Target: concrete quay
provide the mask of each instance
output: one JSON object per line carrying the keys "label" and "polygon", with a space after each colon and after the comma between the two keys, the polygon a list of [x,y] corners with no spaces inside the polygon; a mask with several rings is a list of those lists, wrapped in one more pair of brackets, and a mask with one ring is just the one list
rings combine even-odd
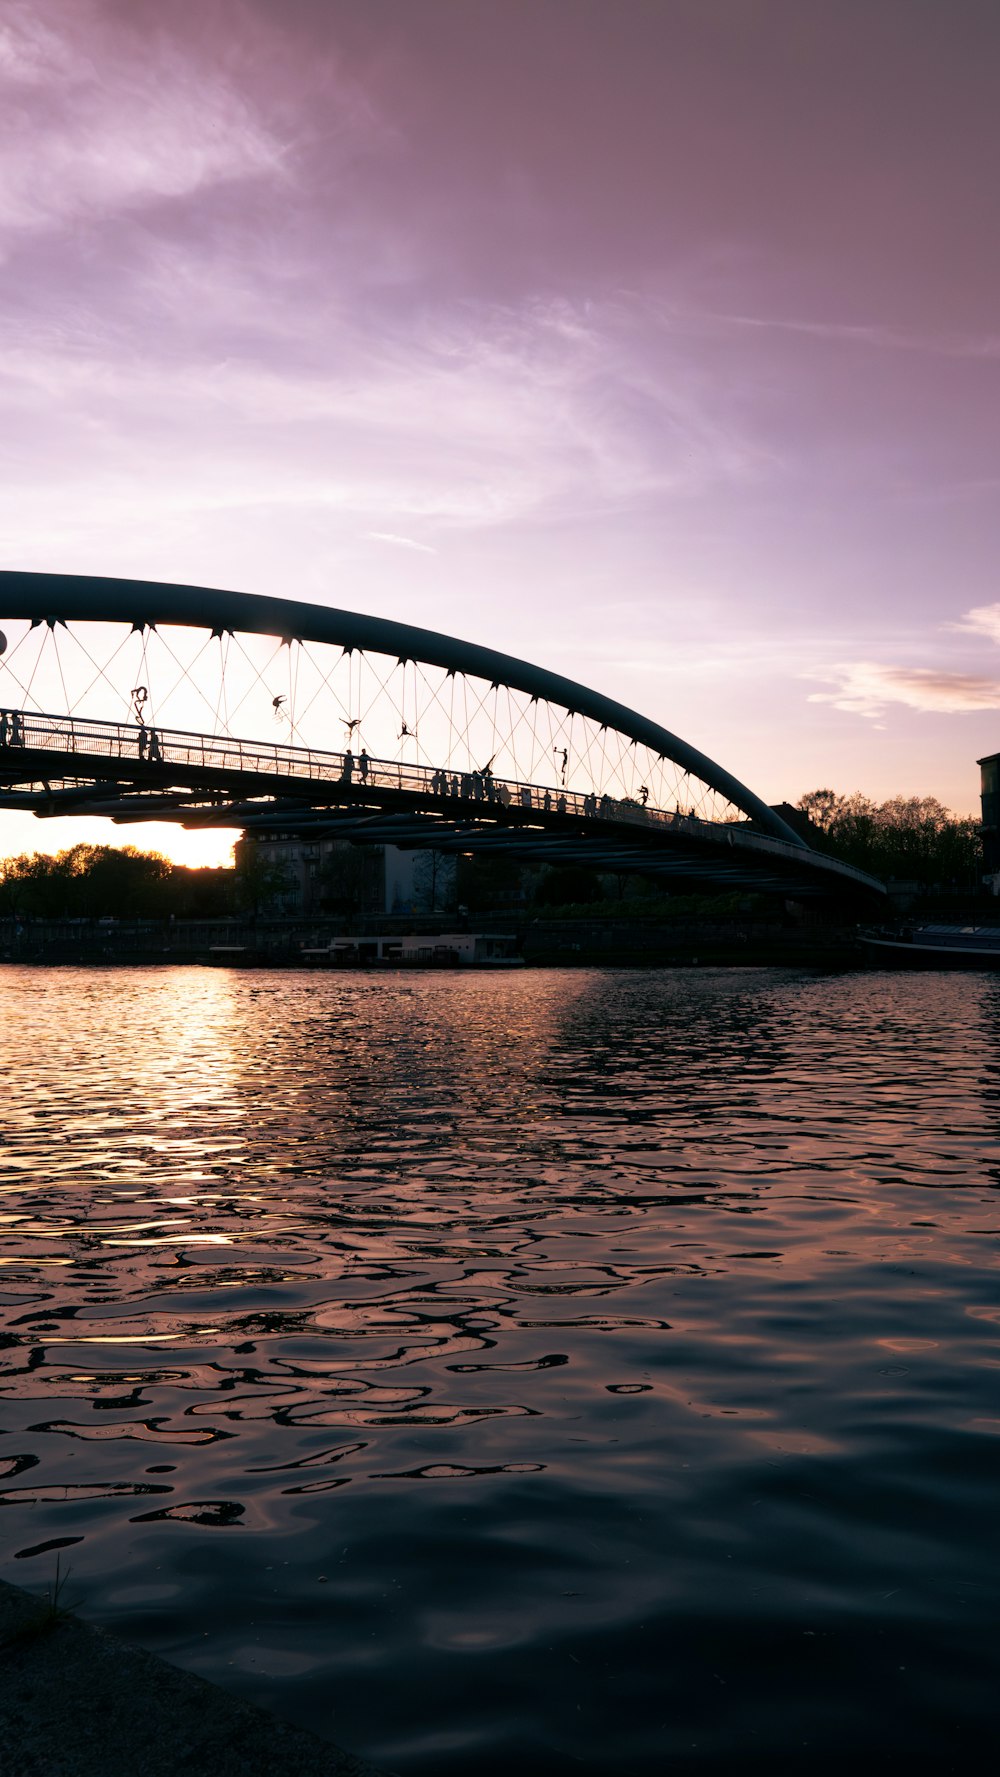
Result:
{"label": "concrete quay", "polygon": [[370,1764],[239,1699],[124,1640],[47,1606],[46,1601],[0,1580],[0,1777],[180,1777],[302,1777],[389,1777]]}

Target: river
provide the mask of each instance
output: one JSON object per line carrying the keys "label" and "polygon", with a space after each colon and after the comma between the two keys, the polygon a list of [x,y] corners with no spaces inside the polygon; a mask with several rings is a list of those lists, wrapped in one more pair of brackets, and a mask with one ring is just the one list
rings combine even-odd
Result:
{"label": "river", "polygon": [[995,1728],[1000,1583],[996,1513],[1000,1420],[1000,981],[973,975],[690,970],[344,975],[188,969],[4,969],[1,973],[0,1549],[5,1577],[40,1591],[60,1572],[80,1613],[409,1777],[836,1770],[861,1750],[920,1769],[966,1771]]}

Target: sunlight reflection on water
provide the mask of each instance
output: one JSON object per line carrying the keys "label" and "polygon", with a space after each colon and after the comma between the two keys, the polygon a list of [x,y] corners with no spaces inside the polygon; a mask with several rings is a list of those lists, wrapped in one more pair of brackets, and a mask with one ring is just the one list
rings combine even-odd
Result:
{"label": "sunlight reflection on water", "polygon": [[989,978],[712,972],[396,976],[6,969],[2,973],[4,1102],[0,1219],[3,1423],[0,1487],[8,1577],[41,1586],[62,1550],[88,1614],[407,1773],[510,1770],[660,1772],[665,1761],[819,1768],[858,1744],[921,1756],[972,1745],[992,1712],[998,1590],[987,1554],[995,1545],[1000,992]]}

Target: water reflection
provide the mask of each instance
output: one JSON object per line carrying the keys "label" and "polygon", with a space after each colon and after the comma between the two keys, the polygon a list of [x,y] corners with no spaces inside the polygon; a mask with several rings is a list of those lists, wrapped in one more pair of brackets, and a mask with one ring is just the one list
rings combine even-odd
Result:
{"label": "water reflection", "polygon": [[910,1674],[913,1756],[981,1725],[988,1703],[982,1648],[995,1637],[997,1590],[990,1572],[996,1367],[997,989],[973,977],[801,977],[747,972],[366,978],[185,971],[5,971],[1,1306],[5,1433],[0,1488],[11,1576],[43,1583],[64,1548],[90,1612],[409,1773],[530,1768],[661,1771],[665,1758],[794,1764],[805,1738],[813,1765],[879,1735],[865,1676],[889,1644]]}

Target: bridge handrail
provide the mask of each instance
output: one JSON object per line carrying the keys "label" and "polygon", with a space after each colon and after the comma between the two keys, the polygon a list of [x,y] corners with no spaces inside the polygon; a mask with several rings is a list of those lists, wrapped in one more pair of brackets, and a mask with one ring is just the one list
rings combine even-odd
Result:
{"label": "bridge handrail", "polygon": [[[22,750],[77,754],[135,764],[162,764],[216,770],[235,770],[360,788],[369,787],[425,794],[444,803],[466,802],[514,809],[529,814],[565,814],[581,819],[623,822],[645,828],[669,827],[715,834],[749,825],[745,823],[710,823],[682,810],[668,811],[642,805],[632,799],[575,791],[552,785],[538,785],[482,772],[445,772],[439,768],[369,757],[363,774],[358,755],[352,755],[351,777],[346,776],[347,754],[277,742],[267,743],[181,730],[38,712],[18,712],[19,739],[11,740],[10,727],[0,757],[17,757]],[[140,753],[140,737],[146,735],[145,751]]]}

